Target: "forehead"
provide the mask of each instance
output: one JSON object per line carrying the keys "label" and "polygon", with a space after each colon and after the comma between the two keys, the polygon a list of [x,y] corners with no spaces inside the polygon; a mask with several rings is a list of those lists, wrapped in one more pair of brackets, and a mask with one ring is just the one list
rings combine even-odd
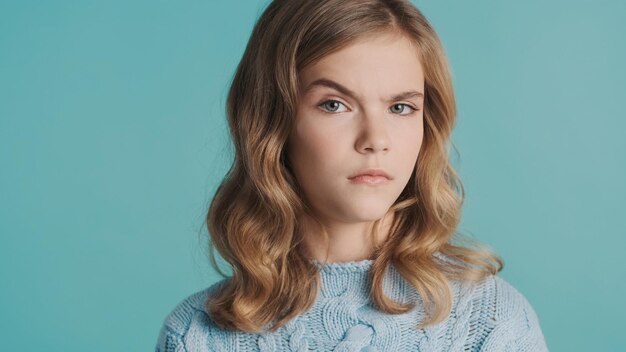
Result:
{"label": "forehead", "polygon": [[[367,37],[357,40],[338,50],[327,55],[321,59],[305,68],[300,72],[299,81],[302,94],[308,93],[309,84],[321,78],[332,79],[350,87],[362,94],[393,91],[405,88],[423,88],[424,82],[424,76],[417,46],[406,36],[386,33]],[[311,86],[311,90],[322,89],[324,86]]]}

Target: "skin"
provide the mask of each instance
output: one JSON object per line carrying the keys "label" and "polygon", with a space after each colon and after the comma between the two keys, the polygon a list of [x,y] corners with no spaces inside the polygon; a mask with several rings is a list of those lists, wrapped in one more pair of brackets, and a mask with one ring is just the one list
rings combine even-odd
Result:
{"label": "skin", "polygon": [[[380,243],[386,239],[393,215],[389,210],[407,184],[415,167],[423,137],[423,108],[424,76],[416,48],[405,36],[389,33],[362,38],[304,68],[299,75],[299,98],[294,127],[289,137],[287,155],[293,167],[294,174],[317,218],[328,228],[329,242],[324,241],[319,225],[306,214],[301,214],[298,220],[301,225],[304,244],[314,259],[324,261],[328,249],[328,262],[343,262],[372,259],[373,249],[369,234],[376,219],[386,218],[381,222],[380,235],[375,240]],[[353,183],[348,177],[366,168],[383,168],[393,179],[386,184],[375,186]],[[327,86],[310,84],[320,79],[331,80],[352,91],[354,97]],[[407,91],[415,91],[423,95],[394,99],[390,98]]]}

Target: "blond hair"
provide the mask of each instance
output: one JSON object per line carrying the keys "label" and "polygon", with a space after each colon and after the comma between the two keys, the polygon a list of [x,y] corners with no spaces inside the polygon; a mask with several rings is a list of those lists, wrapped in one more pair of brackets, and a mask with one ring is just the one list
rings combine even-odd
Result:
{"label": "blond hair", "polygon": [[[424,137],[415,168],[407,185],[391,208],[394,216],[386,241],[375,249],[375,259],[370,272],[372,280],[371,295],[376,308],[391,314],[406,313],[414,304],[399,304],[385,295],[382,286],[385,269],[390,263],[416,289],[425,304],[427,318],[417,326],[421,328],[443,321],[451,311],[452,295],[449,280],[477,281],[502,269],[504,261],[486,246],[470,245],[473,241],[456,231],[465,194],[460,180],[448,158],[449,139],[456,119],[456,107],[450,71],[442,44],[434,30],[422,13],[407,0],[314,0],[308,1],[276,0],[271,2],[257,21],[230,87],[226,111],[231,135],[235,149],[235,159],[229,171],[218,187],[209,208],[206,221],[210,237],[210,253],[213,266],[220,272],[213,253],[215,248],[233,270],[233,275],[206,301],[206,309],[215,323],[224,329],[251,332],[274,331],[311,307],[315,301],[320,287],[319,269],[312,263],[303,244],[296,218],[302,211],[312,214],[311,208],[299,195],[301,191],[286,157],[286,141],[291,130],[298,100],[298,75],[303,68],[365,36],[391,31],[407,37],[415,44],[424,73],[425,87],[424,114]],[[451,259],[442,261],[437,253]],[[379,218],[372,227],[378,230]]]}

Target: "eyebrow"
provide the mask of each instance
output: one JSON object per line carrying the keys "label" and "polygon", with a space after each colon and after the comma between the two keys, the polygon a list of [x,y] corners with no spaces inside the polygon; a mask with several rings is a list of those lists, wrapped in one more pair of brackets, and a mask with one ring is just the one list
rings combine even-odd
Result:
{"label": "eyebrow", "polygon": [[[316,87],[327,87],[338,91],[345,95],[349,96],[355,100],[358,95],[346,87],[336,82],[329,79],[322,78],[314,81],[308,85],[304,92],[306,94],[311,90]],[[402,100],[414,97],[422,97],[425,95],[419,91],[407,91],[395,95],[390,98],[389,101]]]}

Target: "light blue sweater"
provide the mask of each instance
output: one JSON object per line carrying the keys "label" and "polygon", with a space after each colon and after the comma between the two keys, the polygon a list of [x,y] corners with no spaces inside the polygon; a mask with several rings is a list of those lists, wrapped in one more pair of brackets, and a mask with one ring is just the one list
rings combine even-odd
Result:
{"label": "light blue sweater", "polygon": [[313,307],[273,333],[255,334],[225,331],[216,326],[205,312],[203,307],[210,291],[226,279],[188,297],[178,304],[165,319],[158,338],[156,352],[235,351],[390,351],[481,351],[485,352],[532,351],[548,351],[536,313],[523,295],[499,276],[490,276],[478,284],[473,284],[453,282],[453,308],[447,319],[440,323],[422,330],[416,329],[416,325],[424,316],[422,301],[414,288],[391,266],[386,271],[384,290],[389,297],[401,302],[418,302],[416,308],[407,313],[398,315],[385,314],[374,309],[369,298],[370,281],[367,273],[374,260],[364,260],[345,263],[330,263],[323,267],[321,273],[322,286],[318,297]]}

